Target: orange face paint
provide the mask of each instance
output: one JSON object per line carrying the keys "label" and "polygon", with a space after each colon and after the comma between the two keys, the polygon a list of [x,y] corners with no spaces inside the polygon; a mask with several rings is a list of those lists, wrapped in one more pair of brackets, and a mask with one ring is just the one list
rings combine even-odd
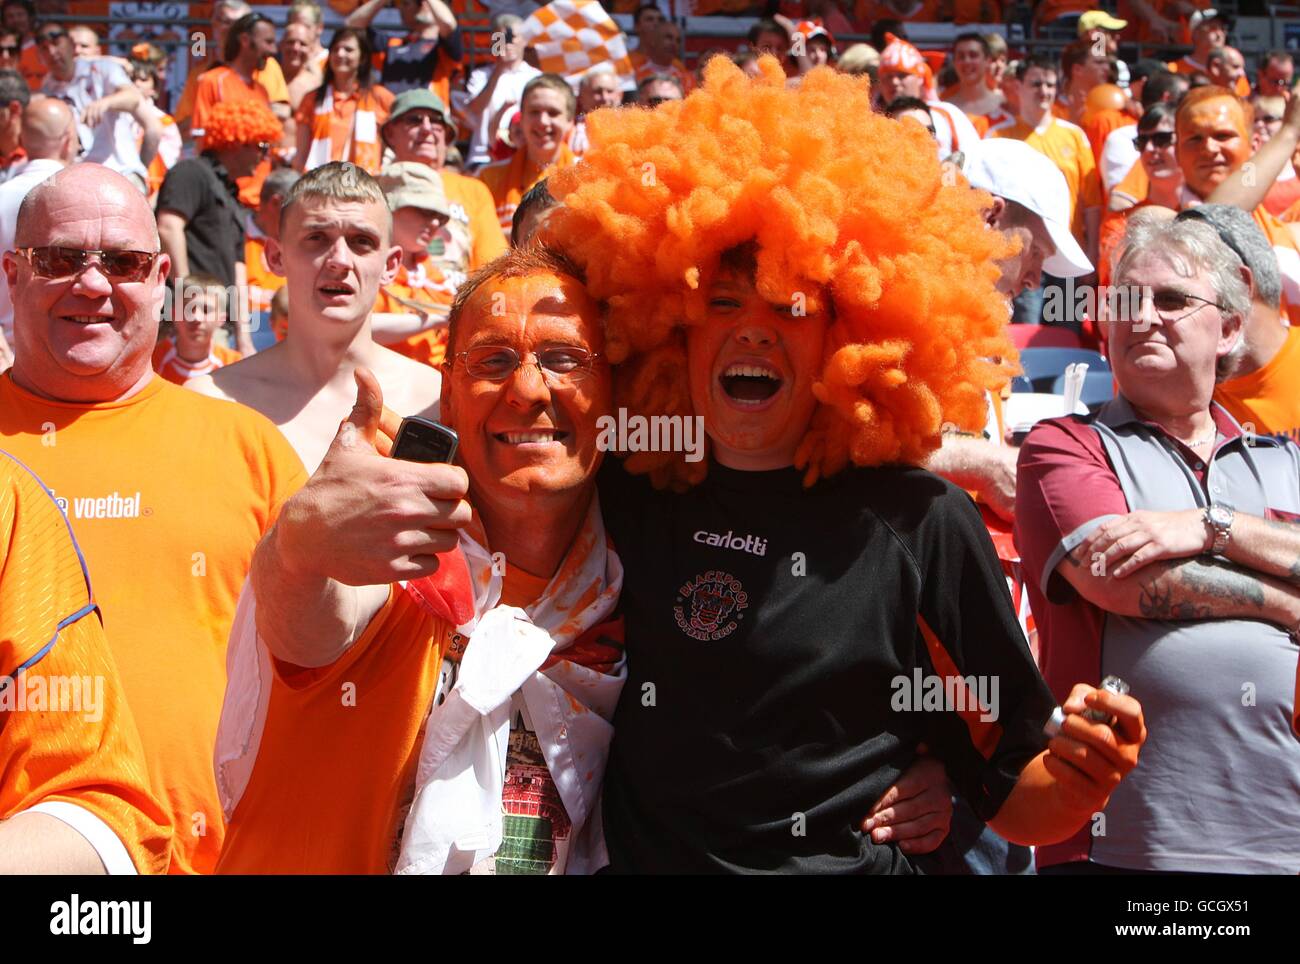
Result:
{"label": "orange face paint", "polygon": [[1250,154],[1250,142],[1243,109],[1234,97],[1214,97],[1194,105],[1179,114],[1177,146],[1178,160],[1188,188],[1204,199],[1234,170],[1247,160]]}

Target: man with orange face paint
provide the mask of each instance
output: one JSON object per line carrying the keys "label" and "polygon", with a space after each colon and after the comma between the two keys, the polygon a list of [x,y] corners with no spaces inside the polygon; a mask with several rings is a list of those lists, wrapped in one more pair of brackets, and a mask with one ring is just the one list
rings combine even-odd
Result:
{"label": "man with orange face paint", "polygon": [[[1210,199],[1215,190],[1250,158],[1250,108],[1227,89],[1209,86],[1195,89],[1183,98],[1176,113],[1177,158],[1184,177],[1181,209],[1190,207]],[[1283,282],[1284,308],[1289,315],[1300,307],[1300,255],[1295,238],[1286,226],[1263,207],[1262,203],[1253,209],[1254,218],[1264,232],[1277,255]],[[1266,192],[1269,181],[1264,181]]]}
{"label": "man with orange face paint", "polygon": [[[816,68],[792,92],[777,61],[761,57],[757,81],[715,57],[689,111],[614,114],[578,165],[547,182],[559,201],[544,229],[585,268],[589,290],[608,302],[607,345],[625,418],[702,419],[712,458],[695,461],[678,447],[628,443],[627,461],[602,469],[600,500],[626,568],[622,599],[629,665],[605,787],[605,832],[615,871],[912,873],[915,855],[889,839],[862,834],[853,818],[926,743],[979,815],[1007,839],[1024,844],[1060,839],[1080,828],[1134,764],[1145,733],[1139,704],[1077,685],[1063,707],[1070,716],[1045,751],[1041,732],[1053,702],[1033,664],[982,521],[964,492],[919,468],[906,468],[937,448],[945,419],[965,428],[983,424],[986,390],[1004,378],[984,358],[1005,352],[1006,305],[994,284],[1008,242],[983,224],[987,195],[944,182],[928,136],[872,114],[867,84]],[[919,700],[927,678],[999,681],[1001,695],[969,693],[963,703]],[[630,177],[653,154],[662,191],[633,191]],[[1078,713],[1102,705],[1116,728],[1088,724]],[[841,148],[832,154],[801,140],[809,128]],[[790,205],[743,203],[759,186]],[[692,231],[674,228],[693,213]]]}

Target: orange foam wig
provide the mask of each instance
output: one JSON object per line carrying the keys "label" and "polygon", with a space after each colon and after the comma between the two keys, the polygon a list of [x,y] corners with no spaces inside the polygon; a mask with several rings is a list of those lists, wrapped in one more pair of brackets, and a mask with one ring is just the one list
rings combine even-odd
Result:
{"label": "orange foam wig", "polygon": [[[847,466],[921,461],[939,445],[943,425],[982,429],[987,413],[985,391],[1004,386],[1010,371],[993,358],[1016,359],[1006,335],[1007,307],[994,286],[999,274],[994,262],[1012,250],[1000,233],[987,229],[980,213],[991,201],[937,161],[934,143],[921,125],[890,120],[872,111],[868,81],[818,67],[792,89],[775,58],[760,59],[761,76],[752,80],[724,57],[710,60],[703,85],[685,100],[647,109],[600,110],[587,117],[591,146],[580,164],[554,174],[547,184],[563,205],[552,212],[545,234],[584,270],[591,293],[608,305],[606,353],[615,364],[615,402],[635,415],[691,415],[683,326],[704,322],[708,285],[725,251],[753,241],[757,248],[755,287],[772,304],[831,308],[824,367],[813,387],[819,405],[795,459],[808,485]],[[626,460],[630,471],[650,473],[656,484],[680,487],[701,479],[707,462],[688,463],[677,453],[637,453]]]}
{"label": "orange foam wig", "polygon": [[266,143],[274,145],[279,142],[283,134],[280,122],[270,110],[259,101],[220,101],[212,107],[205,122],[203,146],[205,150],[217,150]]}

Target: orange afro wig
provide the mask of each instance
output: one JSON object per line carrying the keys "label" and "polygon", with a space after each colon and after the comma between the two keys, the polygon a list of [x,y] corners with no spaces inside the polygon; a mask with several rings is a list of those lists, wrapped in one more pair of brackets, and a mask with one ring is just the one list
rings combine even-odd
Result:
{"label": "orange afro wig", "polygon": [[280,122],[270,110],[259,101],[223,101],[216,104],[208,114],[204,125],[203,142],[204,150],[217,150],[266,143],[275,144],[282,138],[283,132]]}
{"label": "orange afro wig", "polygon": [[[703,86],[684,100],[646,109],[600,110],[587,118],[591,145],[580,164],[551,175],[548,188],[563,204],[552,212],[545,235],[583,268],[591,294],[607,303],[607,354],[615,364],[615,403],[637,414],[693,414],[687,379],[684,328],[705,320],[708,283],[725,251],[753,241],[757,249],[755,281],[758,292],[774,305],[805,301],[809,315],[830,300],[826,358],[813,392],[820,403],[795,459],[808,485],[847,466],[921,461],[938,446],[944,423],[966,428],[983,427],[987,412],[985,390],[1004,386],[1016,354],[1006,337],[1007,307],[995,288],[998,259],[1010,254],[1011,244],[982,221],[989,198],[940,166],[932,140],[920,126],[896,122],[872,111],[868,82],[818,67],[792,89],[776,59],[763,57],[760,77],[751,80],[724,57],[709,61]],[[629,471],[650,473],[656,484],[679,487],[700,481],[707,461],[687,463],[680,453],[636,453],[627,459]]]}

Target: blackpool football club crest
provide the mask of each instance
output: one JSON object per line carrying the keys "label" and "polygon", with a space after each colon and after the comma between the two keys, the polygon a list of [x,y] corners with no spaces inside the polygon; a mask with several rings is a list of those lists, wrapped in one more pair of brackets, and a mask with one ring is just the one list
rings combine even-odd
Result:
{"label": "blackpool football club crest", "polygon": [[748,605],[748,597],[739,581],[729,573],[719,570],[711,570],[684,582],[679,588],[674,611],[677,624],[682,631],[692,638],[703,641],[714,641],[722,639],[734,632]]}

